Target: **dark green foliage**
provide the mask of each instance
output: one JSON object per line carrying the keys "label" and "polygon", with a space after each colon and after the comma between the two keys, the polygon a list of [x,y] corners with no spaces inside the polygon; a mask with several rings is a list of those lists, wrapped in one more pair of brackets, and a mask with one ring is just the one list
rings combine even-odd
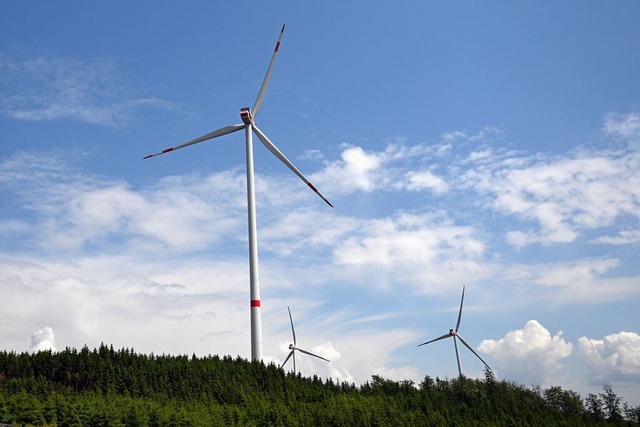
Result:
{"label": "dark green foliage", "polygon": [[588,396],[584,403],[578,394],[558,387],[532,389],[496,379],[491,371],[486,371],[484,380],[475,380],[464,377],[444,380],[427,376],[417,385],[410,381],[392,381],[376,375],[362,386],[288,374],[275,366],[230,357],[160,356],[136,354],[131,348],[118,350],[102,345],[97,349],[69,349],[55,353],[48,351],[33,353],[0,352],[0,424],[67,426],[280,426],[306,425],[357,426],[484,425],[588,425],[638,423],[640,409],[623,405],[610,386],[606,385],[601,394]]}

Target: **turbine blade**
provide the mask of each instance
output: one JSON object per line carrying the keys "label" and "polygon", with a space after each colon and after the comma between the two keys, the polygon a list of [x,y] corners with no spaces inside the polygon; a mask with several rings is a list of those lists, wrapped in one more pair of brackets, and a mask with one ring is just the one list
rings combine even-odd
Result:
{"label": "turbine blade", "polygon": [[266,148],[279,159],[305,183],[320,197],[330,206],[333,208],[333,205],[316,189],[314,185],[307,180],[307,179],[284,155],[267,137],[262,131],[254,125],[252,126],[255,133]]}
{"label": "turbine blade", "polygon": [[292,350],[288,355],[287,357],[281,365],[280,367],[283,368],[284,366],[292,355],[294,354],[294,350]]}
{"label": "turbine blade", "polygon": [[459,376],[462,376],[461,366],[460,361],[459,354],[456,337],[454,335],[454,345],[456,356],[457,364],[459,372]]}
{"label": "turbine blade", "polygon": [[462,344],[466,346],[485,366],[490,370],[492,370],[491,369],[487,363],[479,356],[477,352],[473,350],[473,349],[462,337],[458,335],[458,338],[461,340]]}
{"label": "turbine blade", "polygon": [[232,133],[244,128],[246,126],[243,124],[237,124],[224,127],[212,132],[192,140],[176,146],[168,148],[157,153],[147,155],[142,159],[145,159],[153,157],[173,151],[182,148],[201,142],[221,136]]}
{"label": "turbine blade", "polygon": [[290,320],[292,332],[293,338],[294,346],[296,346],[296,337],[293,323],[291,313],[289,307],[286,308],[288,308]]}
{"label": "turbine blade", "polygon": [[459,313],[455,330],[455,332],[457,332],[459,328],[461,320],[462,309],[464,297],[465,288],[463,285],[463,289]]}
{"label": "turbine blade", "polygon": [[418,345],[418,347],[431,343],[447,338],[452,336],[452,335],[448,333],[439,337],[423,343]]}
{"label": "turbine blade", "polygon": [[304,350],[300,348],[297,348],[299,351],[308,355],[330,362],[331,361],[325,358],[312,353],[308,351]]}
{"label": "turbine blade", "polygon": [[274,63],[279,50],[281,39],[283,35],[285,29],[285,25],[283,24],[282,28],[271,59],[264,79],[256,100],[254,106],[252,110],[252,115],[254,118],[256,117],[263,102],[263,101],[271,75]]}

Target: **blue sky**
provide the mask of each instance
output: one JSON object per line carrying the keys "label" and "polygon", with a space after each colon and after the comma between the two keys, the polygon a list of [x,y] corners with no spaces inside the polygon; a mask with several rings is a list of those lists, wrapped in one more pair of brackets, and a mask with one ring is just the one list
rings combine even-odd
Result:
{"label": "blue sky", "polygon": [[[467,286],[460,333],[502,378],[527,385],[559,385],[587,395],[609,382],[626,401],[640,403],[640,262],[640,78],[639,2],[406,2],[396,4],[326,2],[319,6],[289,2],[216,5],[205,2],[3,2],[0,6],[0,310],[1,347],[17,351],[110,343],[142,352],[250,355],[244,140],[240,132],[146,161],[141,157],[239,121],[239,108],[253,105],[282,23],[287,25],[258,125],[336,207],[332,210],[255,140],[258,224],[265,361],[281,362],[286,357],[290,331],[286,306],[291,307],[300,346],[332,360],[331,364],[299,357],[300,371],[361,383],[376,374],[399,380],[457,375],[453,345],[448,340],[417,348],[418,344],[447,332],[455,324],[462,286]],[[482,364],[462,348],[462,369],[469,376],[482,375]]]}

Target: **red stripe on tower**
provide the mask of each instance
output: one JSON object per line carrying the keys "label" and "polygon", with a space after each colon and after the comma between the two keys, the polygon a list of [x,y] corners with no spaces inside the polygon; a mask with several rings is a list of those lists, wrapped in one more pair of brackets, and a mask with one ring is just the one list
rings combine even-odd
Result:
{"label": "red stripe on tower", "polygon": [[260,300],[251,300],[250,302],[250,306],[253,307],[261,307],[261,303]]}

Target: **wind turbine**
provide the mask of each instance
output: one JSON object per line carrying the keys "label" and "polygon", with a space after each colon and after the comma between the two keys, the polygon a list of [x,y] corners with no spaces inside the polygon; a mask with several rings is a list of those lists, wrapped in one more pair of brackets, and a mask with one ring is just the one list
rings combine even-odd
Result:
{"label": "wind turbine", "polygon": [[256,125],[254,121],[262,105],[285,28],[283,25],[265,76],[252,110],[249,106],[240,109],[241,124],[235,124],[226,126],[194,139],[181,144],[144,157],[144,159],[153,157],[195,144],[245,129],[248,217],[249,254],[250,268],[250,302],[251,324],[251,360],[262,360],[262,344],[261,305],[259,283],[256,216],[254,167],[252,133],[253,132],[267,149],[281,161],[331,207],[334,207],[270,140]]}
{"label": "wind turbine", "polygon": [[461,366],[460,361],[457,342],[456,339],[459,339],[465,347],[467,347],[486,367],[490,371],[492,370],[488,365],[473,349],[458,333],[461,321],[462,309],[464,298],[465,287],[463,286],[462,296],[461,301],[459,312],[455,329],[450,329],[448,333],[441,336],[432,340],[428,341],[418,345],[418,347],[438,341],[446,338],[453,337],[455,352],[456,356],[459,375],[462,376]]}
{"label": "wind turbine", "polygon": [[284,366],[291,357],[293,359],[293,363],[294,375],[296,375],[296,370],[295,351],[299,351],[305,354],[330,362],[329,360],[325,358],[312,353],[301,348],[297,347],[296,338],[294,327],[291,314],[289,306],[288,308],[291,326],[293,338],[293,344],[289,345],[290,352],[280,367],[284,367]]}

